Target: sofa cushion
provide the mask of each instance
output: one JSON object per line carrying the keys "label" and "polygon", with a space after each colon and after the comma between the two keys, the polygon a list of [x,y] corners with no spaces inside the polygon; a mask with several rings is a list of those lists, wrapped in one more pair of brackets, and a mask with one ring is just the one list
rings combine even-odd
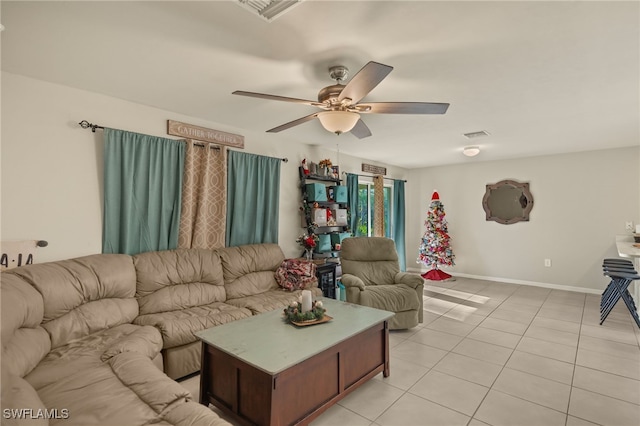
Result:
{"label": "sofa cushion", "polygon": [[371,286],[381,284],[393,284],[395,277],[399,270],[397,266],[397,261],[354,261],[342,259],[342,272],[354,275],[360,278],[367,286]]}
{"label": "sofa cushion", "polygon": [[11,336],[13,332],[22,327],[33,328],[38,327],[43,320],[44,312],[44,307],[43,300],[39,293],[31,286],[17,275],[13,274],[9,271],[0,273],[0,288],[2,293],[1,306],[1,320],[0,327],[3,341]]}
{"label": "sofa cushion", "polygon": [[136,277],[131,257],[126,255],[112,254],[100,254],[73,259],[34,265],[30,265],[14,269],[8,273],[16,275],[33,286],[42,296],[44,304],[43,326],[50,335],[52,348],[63,346],[71,341],[114,326],[132,322],[138,313],[138,305],[134,297]]}
{"label": "sofa cushion", "polygon": [[[38,393],[47,407],[62,407],[67,409],[74,425],[141,425],[153,423],[158,416],[152,408],[142,402],[133,390],[123,385],[119,377],[114,374],[109,363],[103,363],[98,366],[89,370],[85,370],[67,375],[39,389]],[[49,421],[53,425],[57,422]],[[59,424],[65,424],[61,420]]]}
{"label": "sofa cushion", "polygon": [[262,293],[279,287],[273,274],[281,264],[285,257],[280,247],[276,244],[253,244],[235,247],[231,247],[217,250],[222,263],[227,299],[235,299]]}
{"label": "sofa cushion", "polygon": [[180,249],[172,250],[142,253],[134,256],[133,260],[137,276],[136,295],[140,308],[140,315],[178,310],[218,302],[222,302],[226,299],[221,262],[217,253],[211,250],[197,249]]}
{"label": "sofa cushion", "polygon": [[[34,388],[26,381],[22,378],[12,373],[3,365],[1,378],[2,388],[0,399],[3,416],[1,425],[8,426],[28,425],[37,426],[44,426],[50,424],[45,416],[38,416],[46,408]],[[12,415],[7,416],[5,410],[15,410],[16,415]],[[28,413],[28,418],[18,419],[19,414],[23,415]],[[64,413],[59,414],[64,416]]]}
{"label": "sofa cushion", "polygon": [[14,373],[22,377],[26,376],[29,373],[45,358],[51,349],[51,345],[49,335],[41,326],[37,328],[21,328],[16,331],[10,341],[5,342],[3,337],[2,366],[8,368]]}
{"label": "sofa cushion", "polygon": [[120,299],[109,298],[86,303],[74,309],[59,319],[44,324],[44,328],[50,333],[52,345],[52,348],[56,348],[78,339],[81,339],[93,333],[99,332],[120,325],[130,323],[135,319],[138,313],[138,306],[134,298]]}
{"label": "sofa cushion", "polygon": [[419,299],[415,290],[403,284],[392,284],[388,285],[367,286],[365,291],[360,293],[360,304],[366,306],[394,312],[400,312],[409,310],[413,310],[417,311],[420,307]]}
{"label": "sofa cushion", "polygon": [[151,314],[141,315],[134,320],[135,324],[144,325],[150,325],[155,327],[161,331],[164,349],[182,345],[196,341],[197,339],[194,333],[211,327],[251,316],[251,311],[224,303],[216,302],[208,305],[199,306],[173,311]]}
{"label": "sofa cushion", "polygon": [[230,423],[216,415],[208,407],[193,401],[187,401],[186,403],[180,404],[168,412],[163,417],[163,422],[158,424],[182,426],[231,426],[231,423]]}
{"label": "sofa cushion", "polygon": [[393,284],[397,273],[400,272],[397,254],[394,241],[383,237],[356,237],[354,238],[345,238],[342,243],[341,253],[342,272],[358,276],[366,285]]}
{"label": "sofa cushion", "polygon": [[22,377],[27,374],[44,358],[51,348],[51,342],[48,334],[40,325],[43,319],[44,311],[43,298],[33,287],[16,275],[9,272],[1,272],[0,279],[1,305],[0,311],[1,315],[0,323],[1,329],[0,333],[2,345],[2,365],[18,376]]}
{"label": "sofa cushion", "polygon": [[104,361],[118,353],[126,351],[136,351],[150,359],[154,359],[162,348],[162,339],[159,331],[152,327],[143,327],[131,324],[123,324],[118,326],[95,333],[84,338],[75,340],[66,345],[53,349],[30,374],[25,377],[34,387],[38,389],[78,372],[91,370],[102,365]]}
{"label": "sofa cushion", "polygon": [[[301,297],[301,290],[289,291],[279,288],[251,296],[227,300],[228,304],[250,310],[254,315],[257,314],[283,308],[296,301]],[[308,289],[316,296],[322,295],[322,291],[317,287]]]}
{"label": "sofa cushion", "polygon": [[[49,408],[67,408],[73,424],[81,425],[139,425],[157,423],[173,404],[187,401],[190,396],[188,392],[157,369],[146,356],[132,352],[125,352],[115,356],[91,369],[70,373],[39,389],[38,393],[44,404]],[[53,421],[49,424],[65,424],[65,420]]]}

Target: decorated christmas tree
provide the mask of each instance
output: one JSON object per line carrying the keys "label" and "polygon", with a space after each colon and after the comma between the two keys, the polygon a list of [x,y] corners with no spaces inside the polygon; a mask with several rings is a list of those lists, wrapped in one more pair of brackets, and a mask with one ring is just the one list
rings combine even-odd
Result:
{"label": "decorated christmas tree", "polygon": [[419,251],[418,263],[422,263],[428,268],[432,268],[427,272],[421,275],[423,278],[436,281],[448,279],[452,276],[438,268],[442,266],[453,266],[455,256],[450,246],[450,237],[448,233],[447,222],[445,216],[444,206],[440,201],[438,192],[434,190],[425,222],[426,231],[423,236]]}

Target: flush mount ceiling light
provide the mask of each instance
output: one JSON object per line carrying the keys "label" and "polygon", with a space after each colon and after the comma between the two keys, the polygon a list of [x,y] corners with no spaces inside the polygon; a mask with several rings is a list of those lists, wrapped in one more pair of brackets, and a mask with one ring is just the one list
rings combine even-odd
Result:
{"label": "flush mount ceiling light", "polygon": [[352,130],[360,118],[359,114],[357,113],[346,111],[341,111],[325,111],[318,114],[318,118],[325,129],[338,135]]}
{"label": "flush mount ceiling light", "polygon": [[266,20],[270,22],[301,2],[303,0],[237,0],[235,1],[246,9],[256,14]]}
{"label": "flush mount ceiling light", "polygon": [[480,149],[479,146],[467,146],[463,148],[463,153],[465,156],[472,157],[477,155],[480,153]]}

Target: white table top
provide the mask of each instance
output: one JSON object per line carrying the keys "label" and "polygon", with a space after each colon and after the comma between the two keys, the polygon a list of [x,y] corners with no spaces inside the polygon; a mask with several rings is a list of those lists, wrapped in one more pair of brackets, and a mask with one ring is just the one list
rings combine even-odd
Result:
{"label": "white table top", "polygon": [[322,298],[326,313],[333,318],[330,322],[309,326],[299,327],[286,323],[282,308],[277,310],[234,321],[195,333],[200,340],[253,366],[269,374],[276,374],[335,345],[336,344],[394,316],[393,312]]}
{"label": "white table top", "polygon": [[640,249],[633,246],[635,244],[634,239],[632,235],[620,235],[616,237],[616,245],[619,256],[624,257],[629,257],[640,258]]}

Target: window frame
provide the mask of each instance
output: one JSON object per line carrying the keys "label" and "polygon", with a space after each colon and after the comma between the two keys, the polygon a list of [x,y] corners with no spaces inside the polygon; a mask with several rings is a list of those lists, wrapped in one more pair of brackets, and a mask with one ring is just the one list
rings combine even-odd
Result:
{"label": "window frame", "polygon": [[[367,189],[367,196],[366,200],[367,204],[367,235],[358,235],[358,229],[354,230],[354,236],[364,236],[371,237],[373,232],[370,220],[373,216],[374,210],[371,200],[371,191],[373,190],[374,183],[372,179],[358,179],[358,193],[361,189],[361,185],[365,185]],[[388,238],[393,239],[393,230],[394,216],[393,218],[394,210],[393,205],[394,199],[393,195],[394,189],[392,184],[383,183],[383,197],[384,195],[384,188],[389,188],[389,196],[388,215],[389,219],[388,226],[388,233],[385,228],[385,237]],[[363,222],[359,219],[358,225],[359,225]]]}

